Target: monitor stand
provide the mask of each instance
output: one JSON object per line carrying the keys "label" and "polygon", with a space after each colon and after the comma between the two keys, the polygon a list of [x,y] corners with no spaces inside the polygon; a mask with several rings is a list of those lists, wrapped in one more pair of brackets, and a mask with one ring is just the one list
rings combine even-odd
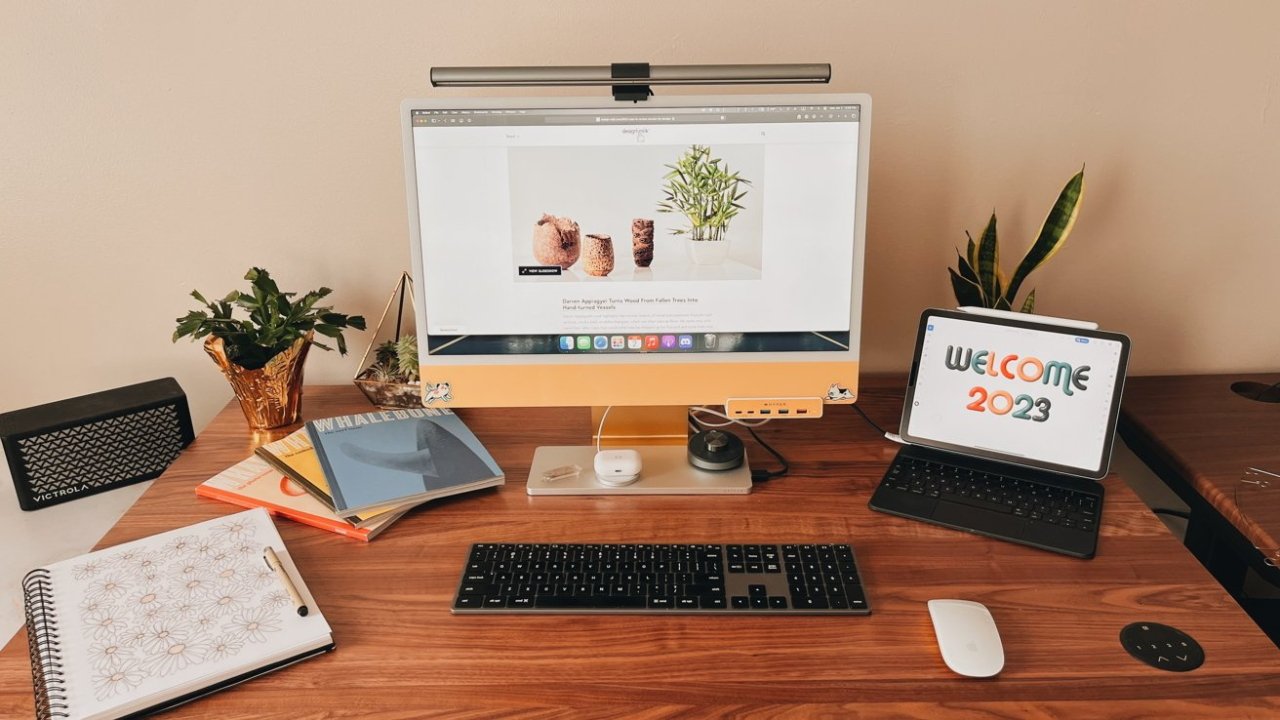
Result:
{"label": "monitor stand", "polygon": [[[657,407],[614,407],[609,411],[600,443],[602,448],[628,448],[637,450],[642,456],[642,469],[639,480],[629,485],[612,487],[598,483],[594,470],[595,445],[575,446],[541,446],[535,451],[527,484],[528,495],[640,495],[747,494],[752,490],[751,474],[747,462],[733,470],[714,472],[697,469],[688,463],[688,408],[677,406]],[[598,432],[604,408],[592,408],[592,433]],[[575,474],[562,475],[553,471],[575,465],[581,469]]]}

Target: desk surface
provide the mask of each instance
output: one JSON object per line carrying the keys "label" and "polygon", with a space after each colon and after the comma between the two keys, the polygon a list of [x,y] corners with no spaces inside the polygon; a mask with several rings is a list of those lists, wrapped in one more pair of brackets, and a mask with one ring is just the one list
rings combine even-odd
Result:
{"label": "desk surface", "polygon": [[1252,376],[1234,375],[1160,376],[1132,378],[1126,382],[1122,410],[1122,433],[1138,455],[1148,460],[1166,464],[1255,547],[1280,549],[1280,529],[1259,521],[1264,516],[1280,518],[1280,482],[1269,502],[1236,502],[1245,468],[1254,467],[1280,473],[1280,403],[1258,402],[1232,392],[1231,384],[1245,379],[1267,385],[1280,381],[1280,374]]}
{"label": "desk surface", "polygon": [[[475,717],[581,715],[915,716],[972,715],[991,712],[1013,717],[1275,717],[1280,711],[1280,652],[1117,477],[1109,478],[1097,558],[1082,561],[874,513],[866,502],[896,448],[877,436],[849,408],[832,408],[826,419],[772,423],[761,434],[792,460],[792,476],[761,485],[751,495],[726,497],[528,497],[523,484],[535,445],[581,443],[591,434],[586,409],[521,409],[460,412],[509,474],[506,487],[442,501],[413,512],[368,545],[283,520],[277,522],[295,561],[334,630],[338,651],[186,706],[183,718],[414,717],[430,711]],[[715,542],[750,539],[765,541],[850,541],[855,547],[875,614],[867,617],[455,616],[448,612],[467,551],[473,541]],[[253,442],[233,402],[105,537],[104,547],[235,511],[233,507],[193,496],[194,485],[251,453]],[[944,667],[936,647],[925,602],[942,596],[977,600],[989,606],[1001,631],[1008,663],[1001,676],[988,680],[960,679]],[[1175,625],[1199,639],[1208,657],[1201,669],[1185,674],[1157,671],[1130,658],[1116,640],[1123,625],[1143,619]],[[32,703],[24,633],[0,652],[0,717],[31,717]],[[892,426],[902,403],[899,382],[868,377],[859,402],[879,422]],[[354,387],[310,388],[305,396],[308,417],[367,410]]]}

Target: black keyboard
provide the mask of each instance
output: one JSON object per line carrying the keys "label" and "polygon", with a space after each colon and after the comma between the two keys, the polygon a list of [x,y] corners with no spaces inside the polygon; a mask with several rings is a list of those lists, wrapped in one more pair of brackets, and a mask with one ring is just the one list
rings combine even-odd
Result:
{"label": "black keyboard", "polygon": [[453,613],[685,613],[827,615],[863,615],[871,613],[852,550],[848,544],[602,544],[478,543],[471,548],[453,606]]}
{"label": "black keyboard", "polygon": [[1065,486],[1071,479],[1061,482],[1041,482],[1030,478],[1034,471],[1027,471],[1026,476],[1007,475],[989,463],[980,460],[970,464],[961,459],[913,446],[898,454],[872,498],[870,505],[873,509],[1080,557],[1092,557],[1095,551],[1102,500],[1102,485],[1079,479],[1080,489]]}

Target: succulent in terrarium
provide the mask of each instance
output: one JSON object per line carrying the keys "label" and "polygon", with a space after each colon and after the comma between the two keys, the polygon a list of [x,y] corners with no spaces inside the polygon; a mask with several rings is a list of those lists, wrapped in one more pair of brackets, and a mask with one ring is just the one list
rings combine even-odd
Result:
{"label": "succulent in terrarium", "polygon": [[396,340],[389,340],[379,345],[375,350],[375,362],[361,374],[361,378],[387,383],[415,384],[419,381],[417,341],[415,335],[406,335]]}

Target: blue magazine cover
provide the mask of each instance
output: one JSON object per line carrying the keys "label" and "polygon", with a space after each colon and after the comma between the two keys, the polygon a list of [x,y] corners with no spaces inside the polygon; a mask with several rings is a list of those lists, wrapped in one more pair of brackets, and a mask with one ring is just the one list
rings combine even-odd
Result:
{"label": "blue magazine cover", "polygon": [[367,509],[420,502],[504,483],[504,475],[493,458],[461,419],[447,409],[416,409],[376,411],[308,421],[306,426],[322,468],[328,478],[335,508],[341,514],[357,513]]}

